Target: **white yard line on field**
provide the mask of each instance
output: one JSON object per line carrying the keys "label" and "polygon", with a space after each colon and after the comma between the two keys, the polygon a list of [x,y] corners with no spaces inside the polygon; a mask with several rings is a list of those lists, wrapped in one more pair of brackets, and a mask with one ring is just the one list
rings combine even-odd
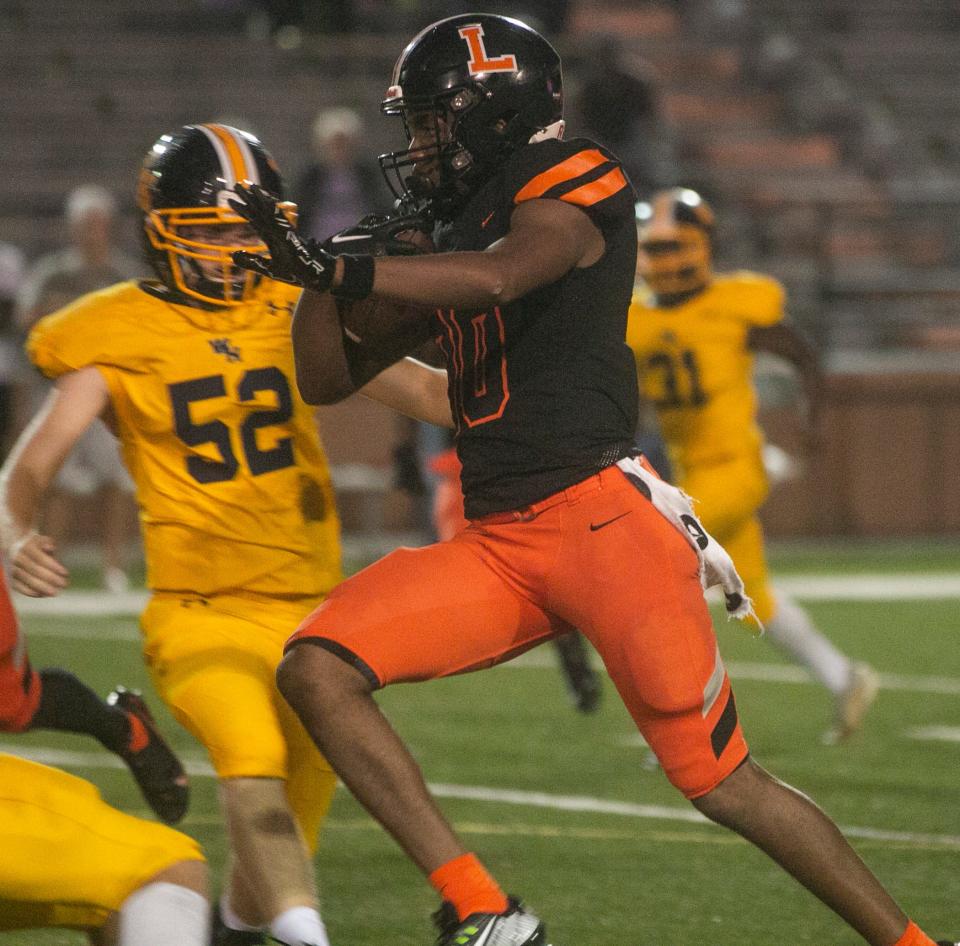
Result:
{"label": "white yard line on field", "polygon": [[24,615],[33,615],[77,617],[130,616],[139,615],[149,599],[149,592],[142,590],[110,593],[99,590],[68,590],[54,597],[36,598],[18,594],[14,594],[14,604],[18,613]]}
{"label": "white yard line on field", "polygon": [[935,741],[956,743],[960,743],[960,727],[939,725],[931,725],[918,727],[906,731],[907,737],[919,741]]}
{"label": "white yard line on field", "polygon": [[881,574],[824,575],[799,574],[775,576],[774,583],[776,588],[787,594],[801,599],[831,601],[887,600],[920,600],[951,599],[960,597],[960,574],[952,573],[918,574],[902,573]]}
{"label": "white yard line on field", "polygon": [[[601,799],[588,796],[557,795],[548,793],[440,783],[432,783],[429,788],[438,797],[582,813],[611,815],[632,818],[701,824],[709,824],[708,820],[691,808],[641,804]],[[45,764],[71,768],[115,769],[125,767],[116,756],[103,752],[83,752],[28,746],[15,742],[2,742],[0,752],[5,752]],[[876,842],[960,850],[960,835],[897,831],[858,826],[847,826],[840,828],[847,836]],[[184,759],[186,770],[194,777],[212,777],[214,772],[207,761],[197,758]]]}

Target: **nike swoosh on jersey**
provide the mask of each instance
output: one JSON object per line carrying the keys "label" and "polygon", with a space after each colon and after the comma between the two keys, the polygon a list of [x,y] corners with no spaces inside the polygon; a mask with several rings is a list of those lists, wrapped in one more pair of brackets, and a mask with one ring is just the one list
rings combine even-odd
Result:
{"label": "nike swoosh on jersey", "polygon": [[591,523],[590,527],[590,531],[597,531],[614,522],[630,514],[630,510],[598,524]]}

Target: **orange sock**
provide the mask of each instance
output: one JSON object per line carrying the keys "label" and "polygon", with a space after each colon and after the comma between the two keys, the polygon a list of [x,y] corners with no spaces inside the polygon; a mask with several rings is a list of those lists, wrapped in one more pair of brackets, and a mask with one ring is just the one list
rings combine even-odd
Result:
{"label": "orange sock", "polygon": [[439,867],[429,875],[429,881],[442,898],[450,902],[457,911],[458,917],[462,920],[474,913],[502,913],[509,907],[506,895],[473,853],[467,853],[456,858]]}
{"label": "orange sock", "polygon": [[910,921],[903,935],[893,946],[937,946],[913,921]]}

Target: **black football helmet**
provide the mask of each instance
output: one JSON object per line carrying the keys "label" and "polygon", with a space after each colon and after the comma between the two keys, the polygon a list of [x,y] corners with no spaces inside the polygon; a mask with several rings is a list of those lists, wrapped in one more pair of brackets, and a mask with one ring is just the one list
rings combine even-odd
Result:
{"label": "black football helmet", "polygon": [[[236,228],[250,226],[227,204],[237,181],[254,181],[278,198],[282,198],[283,183],[276,164],[258,139],[246,132],[221,124],[185,125],[178,134],[161,136],[148,152],[140,172],[137,197],[142,213],[143,248],[150,264],[174,298],[191,305],[238,306],[248,301],[260,277],[234,265],[231,254],[239,249],[258,254],[268,250],[250,229],[250,241],[238,241]],[[223,227],[224,239],[217,239],[216,230]],[[293,216],[293,204],[283,206]]]}
{"label": "black football helmet", "polygon": [[678,187],[657,192],[648,202],[639,202],[636,206],[638,234],[638,272],[656,296],[660,305],[676,305],[703,290],[712,279],[712,237],[715,219],[712,209],[696,191]]}
{"label": "black football helmet", "polygon": [[[464,202],[513,151],[529,142],[563,135],[561,60],[552,46],[534,30],[516,19],[490,14],[466,14],[443,19],[426,28],[407,45],[394,67],[391,84],[380,110],[401,117],[410,147],[379,156],[381,168],[396,198],[408,205],[427,205],[438,219],[452,219]],[[428,132],[417,131],[426,115]]]}

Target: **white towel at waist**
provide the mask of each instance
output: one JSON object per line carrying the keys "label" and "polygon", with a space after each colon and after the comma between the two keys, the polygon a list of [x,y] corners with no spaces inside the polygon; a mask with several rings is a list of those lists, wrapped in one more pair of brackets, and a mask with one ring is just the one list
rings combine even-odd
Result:
{"label": "white towel at waist", "polygon": [[743,619],[752,615],[761,634],[764,629],[754,613],[752,600],[746,595],[743,583],[728,553],[703,527],[694,513],[690,497],[676,487],[667,483],[643,466],[640,457],[629,457],[619,460],[617,465],[634,485],[650,499],[656,509],[685,537],[697,554],[700,562],[700,579],[704,590],[719,584],[724,594],[727,613],[731,616]]}

